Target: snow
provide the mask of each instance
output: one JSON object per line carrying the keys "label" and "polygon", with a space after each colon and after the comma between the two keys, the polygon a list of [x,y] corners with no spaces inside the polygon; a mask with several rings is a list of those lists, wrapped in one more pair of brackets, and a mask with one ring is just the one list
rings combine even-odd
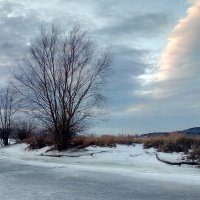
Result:
{"label": "snow", "polygon": [[[147,179],[152,179],[162,181],[171,181],[175,183],[186,184],[200,185],[200,169],[195,167],[184,165],[180,166],[174,166],[168,165],[157,160],[155,154],[156,150],[152,148],[150,149],[143,149],[143,145],[139,144],[127,146],[128,145],[116,145],[118,146],[113,148],[105,147],[98,147],[92,146],[82,150],[76,151],[72,149],[64,152],[52,151],[46,153],[47,150],[52,147],[47,147],[37,150],[29,150],[27,144],[13,144],[6,147],[0,147],[0,160],[8,160],[17,163],[21,163],[29,165],[34,165],[52,167],[54,170],[63,171],[67,168],[72,174],[76,174],[77,171],[103,172],[117,174],[130,177],[139,177]],[[184,153],[158,153],[159,157],[166,160],[175,161],[180,161]],[[51,157],[58,155],[62,155],[62,157]],[[68,157],[70,156],[81,156],[79,157]]]}

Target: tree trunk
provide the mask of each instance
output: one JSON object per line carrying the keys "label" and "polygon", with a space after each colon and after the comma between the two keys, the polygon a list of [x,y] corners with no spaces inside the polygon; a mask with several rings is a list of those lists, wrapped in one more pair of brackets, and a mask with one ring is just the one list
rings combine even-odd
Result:
{"label": "tree trunk", "polygon": [[3,139],[3,143],[5,146],[9,145],[9,140],[8,142],[9,139],[7,135],[8,134],[4,135]]}
{"label": "tree trunk", "polygon": [[69,139],[66,135],[66,132],[62,131],[61,131],[55,134],[55,136],[56,146],[59,151],[66,149],[70,147],[70,137]]}

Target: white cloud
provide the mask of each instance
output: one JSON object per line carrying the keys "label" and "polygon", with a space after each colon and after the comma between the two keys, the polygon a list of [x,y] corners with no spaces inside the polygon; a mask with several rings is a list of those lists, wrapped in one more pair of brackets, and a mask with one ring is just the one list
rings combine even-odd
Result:
{"label": "white cloud", "polygon": [[187,16],[179,21],[172,34],[170,38],[169,37],[169,42],[167,47],[163,53],[161,57],[159,70],[156,75],[156,80],[159,81],[167,80],[177,78],[186,78],[190,77],[195,76],[196,72],[199,71],[200,58],[199,57],[198,52],[200,48],[200,42],[199,38],[200,32],[200,1],[196,1],[192,6],[192,7],[188,9]]}
{"label": "white cloud", "polygon": [[[184,95],[193,91],[193,93],[198,92],[198,86],[200,82],[199,78],[200,70],[200,58],[199,54],[200,48],[200,42],[199,38],[200,32],[200,0],[194,1],[190,8],[187,10],[187,14],[184,18],[180,19],[169,37],[167,46],[161,55],[159,64],[157,70],[151,74],[147,73],[139,77],[140,81],[142,81],[143,90],[150,92],[154,98],[167,98],[171,96],[178,95]],[[144,83],[147,83],[147,86],[144,86]],[[141,90],[141,94],[143,93]]]}

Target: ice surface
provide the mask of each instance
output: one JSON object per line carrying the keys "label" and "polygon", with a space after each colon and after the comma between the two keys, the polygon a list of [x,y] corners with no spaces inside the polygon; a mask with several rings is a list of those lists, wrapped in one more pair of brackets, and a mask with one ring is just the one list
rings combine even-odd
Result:
{"label": "ice surface", "polygon": [[[156,149],[143,149],[143,146],[139,144],[127,146],[128,145],[118,145],[114,148],[104,147],[97,147],[93,146],[89,147],[84,150],[76,151],[70,150],[63,152],[52,151],[47,153],[44,153],[51,147],[46,147],[39,150],[28,150],[27,145],[25,144],[13,144],[7,147],[0,147],[0,159],[9,160],[17,163],[21,163],[29,165],[53,167],[56,170],[65,170],[66,167],[71,170],[75,173],[80,170],[96,172],[102,172],[119,174],[124,176],[135,177],[158,180],[167,181],[172,181],[177,183],[193,185],[200,185],[200,169],[195,167],[184,165],[180,166],[174,166],[168,165],[157,160],[154,153]],[[180,161],[184,153],[159,153],[160,157],[166,160],[175,161]],[[41,156],[41,154],[46,155],[62,155],[62,157],[57,157]],[[67,157],[69,156],[81,156],[79,157]]]}

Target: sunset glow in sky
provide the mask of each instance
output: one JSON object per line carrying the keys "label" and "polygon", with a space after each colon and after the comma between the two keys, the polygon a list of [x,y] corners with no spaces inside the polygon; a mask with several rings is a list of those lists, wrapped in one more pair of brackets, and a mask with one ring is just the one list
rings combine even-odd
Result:
{"label": "sunset glow in sky", "polygon": [[5,1],[0,0],[0,86],[5,85],[10,76],[10,71],[14,70],[18,62],[25,54],[27,47],[39,32],[41,26],[47,26],[52,23],[58,23],[63,30],[68,30],[77,22],[81,25],[82,29],[87,30],[92,39],[96,41],[101,47],[110,46],[113,56],[113,68],[114,74],[110,79],[105,90],[108,100],[106,110],[110,111],[107,121],[97,123],[91,132],[104,134],[109,133],[143,133],[157,131],[163,131],[180,130],[196,126],[200,126],[200,52],[200,0],[139,0],[75,0],[49,0],[48,3],[44,0],[18,0],[20,1],[10,0]]}

